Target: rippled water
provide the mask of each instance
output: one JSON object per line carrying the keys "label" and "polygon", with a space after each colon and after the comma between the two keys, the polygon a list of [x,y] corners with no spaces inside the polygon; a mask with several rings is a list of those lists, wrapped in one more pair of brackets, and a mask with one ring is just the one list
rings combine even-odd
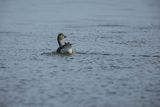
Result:
{"label": "rippled water", "polygon": [[[1,0],[0,3],[0,107],[159,107],[160,105],[160,23],[160,0],[85,0],[17,0]],[[70,41],[76,51],[76,55],[68,56],[58,55],[54,53],[58,46],[56,41],[56,37],[59,32],[62,32],[68,36],[67,41]]]}

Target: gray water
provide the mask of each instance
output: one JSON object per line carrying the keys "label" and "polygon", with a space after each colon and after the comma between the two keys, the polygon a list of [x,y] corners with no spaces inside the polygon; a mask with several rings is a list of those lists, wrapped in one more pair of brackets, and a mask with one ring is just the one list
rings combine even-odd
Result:
{"label": "gray water", "polygon": [[[160,13],[160,0],[0,0],[0,107],[160,107]],[[55,52],[58,46],[56,39],[58,33],[62,32],[68,36],[67,41],[71,42],[77,54],[70,56],[64,56],[50,53]]]}

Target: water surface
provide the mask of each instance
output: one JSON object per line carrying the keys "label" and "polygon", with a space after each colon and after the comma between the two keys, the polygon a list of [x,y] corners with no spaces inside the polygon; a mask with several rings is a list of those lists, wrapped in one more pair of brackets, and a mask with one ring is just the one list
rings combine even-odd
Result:
{"label": "water surface", "polygon": [[[160,23],[160,4],[159,0],[97,0],[29,0],[1,0],[0,3],[0,107],[159,107],[160,105]],[[68,37],[66,41],[70,41],[77,53],[71,56],[64,56],[55,54],[51,54],[51,52],[55,52],[58,46],[56,39],[57,34],[61,32],[65,33]]]}

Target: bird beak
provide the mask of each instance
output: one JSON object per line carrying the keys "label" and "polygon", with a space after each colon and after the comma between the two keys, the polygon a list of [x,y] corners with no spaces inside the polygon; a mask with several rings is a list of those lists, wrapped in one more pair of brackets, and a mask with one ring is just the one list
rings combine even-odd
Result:
{"label": "bird beak", "polygon": [[67,36],[64,36],[64,38],[67,38]]}

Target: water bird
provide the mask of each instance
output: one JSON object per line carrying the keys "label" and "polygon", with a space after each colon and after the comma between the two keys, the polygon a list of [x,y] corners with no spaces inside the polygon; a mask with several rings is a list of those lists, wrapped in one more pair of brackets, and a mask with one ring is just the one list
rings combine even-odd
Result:
{"label": "water bird", "polygon": [[57,41],[59,46],[56,52],[60,54],[64,54],[71,55],[74,53],[72,48],[72,44],[69,42],[66,43],[64,39],[67,37],[67,35],[66,37],[63,33],[59,33],[57,37]]}

